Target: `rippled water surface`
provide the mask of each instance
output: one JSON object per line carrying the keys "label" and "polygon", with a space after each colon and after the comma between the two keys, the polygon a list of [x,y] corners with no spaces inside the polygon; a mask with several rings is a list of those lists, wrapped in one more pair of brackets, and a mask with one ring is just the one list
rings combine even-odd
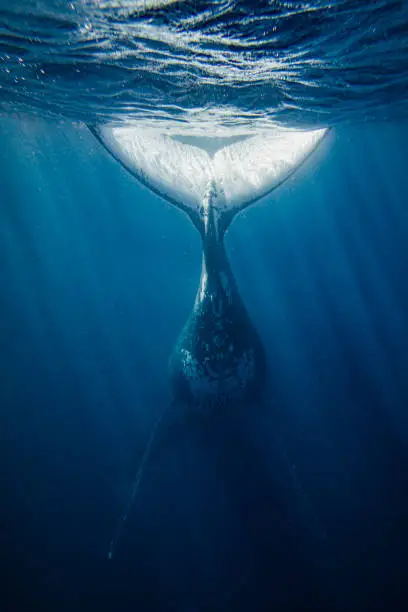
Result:
{"label": "rippled water surface", "polygon": [[326,125],[342,121],[400,117],[406,115],[408,80],[408,3],[404,0],[343,0],[303,2],[253,0],[182,1],[172,0],[26,0],[0,0],[0,72],[1,106],[4,112],[36,110],[42,114],[53,114],[88,122],[132,120],[139,122],[176,121],[193,129],[201,130],[213,125],[256,129],[272,122],[307,125]]}

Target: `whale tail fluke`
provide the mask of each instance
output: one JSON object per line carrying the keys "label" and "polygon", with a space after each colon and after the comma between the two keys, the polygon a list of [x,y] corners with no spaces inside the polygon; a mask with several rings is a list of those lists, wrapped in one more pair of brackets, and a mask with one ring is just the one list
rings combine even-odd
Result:
{"label": "whale tail fluke", "polygon": [[199,231],[203,232],[205,205],[210,190],[214,196],[213,204],[219,211],[225,229],[238,212],[265,196],[284,182],[312,153],[327,133],[326,128],[309,131],[289,129],[280,127],[254,135],[245,134],[227,138],[223,137],[184,136],[130,125],[117,126],[103,125],[91,129],[108,151],[134,176],[151,190],[187,213]]}

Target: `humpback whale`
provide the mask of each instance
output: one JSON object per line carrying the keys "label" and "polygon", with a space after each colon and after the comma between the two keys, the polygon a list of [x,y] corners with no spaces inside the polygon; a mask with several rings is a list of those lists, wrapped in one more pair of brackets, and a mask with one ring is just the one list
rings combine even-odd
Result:
{"label": "humpback whale", "polygon": [[[173,404],[180,403],[194,411],[210,413],[260,399],[266,375],[265,352],[260,338],[239,294],[224,246],[224,236],[235,216],[245,208],[264,197],[281,184],[306,160],[328,133],[326,129],[303,131],[280,128],[256,135],[245,134],[227,138],[219,137],[187,136],[123,125],[116,126],[105,125],[90,129],[110,153],[134,176],[151,190],[176,206],[187,214],[201,235],[203,250],[201,276],[193,309],[174,347],[169,364],[173,393]],[[160,417],[152,431],[133,484],[129,501],[119,521],[118,528],[112,541],[109,554],[111,558],[132,505],[162,417]]]}

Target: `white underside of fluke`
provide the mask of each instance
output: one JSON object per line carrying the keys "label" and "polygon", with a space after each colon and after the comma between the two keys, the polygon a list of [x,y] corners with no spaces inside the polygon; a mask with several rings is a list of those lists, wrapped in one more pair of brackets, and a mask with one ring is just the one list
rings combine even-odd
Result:
{"label": "white underside of fluke", "polygon": [[326,134],[326,129],[307,131],[279,128],[253,136],[230,139],[214,139],[218,148],[209,147],[210,138],[191,138],[187,143],[173,135],[153,130],[142,129],[132,126],[112,126],[106,125],[93,130],[108,150],[137,178],[158,194],[184,209],[197,210],[201,205],[211,185],[219,196],[221,207],[237,211],[264,196],[286,180],[319,144]]}

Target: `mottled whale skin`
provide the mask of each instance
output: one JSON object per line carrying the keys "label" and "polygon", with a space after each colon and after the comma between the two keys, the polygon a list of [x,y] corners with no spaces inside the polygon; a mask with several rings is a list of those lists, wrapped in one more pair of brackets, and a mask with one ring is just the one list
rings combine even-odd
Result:
{"label": "mottled whale skin", "polygon": [[222,212],[215,205],[217,198],[210,197],[204,208],[201,230],[203,245],[203,258],[200,282],[193,310],[178,339],[170,359],[170,373],[175,399],[201,410],[212,410],[227,404],[258,400],[263,388],[266,368],[265,352],[259,336],[251,321],[237,288],[230,266],[223,242],[225,227]]}

